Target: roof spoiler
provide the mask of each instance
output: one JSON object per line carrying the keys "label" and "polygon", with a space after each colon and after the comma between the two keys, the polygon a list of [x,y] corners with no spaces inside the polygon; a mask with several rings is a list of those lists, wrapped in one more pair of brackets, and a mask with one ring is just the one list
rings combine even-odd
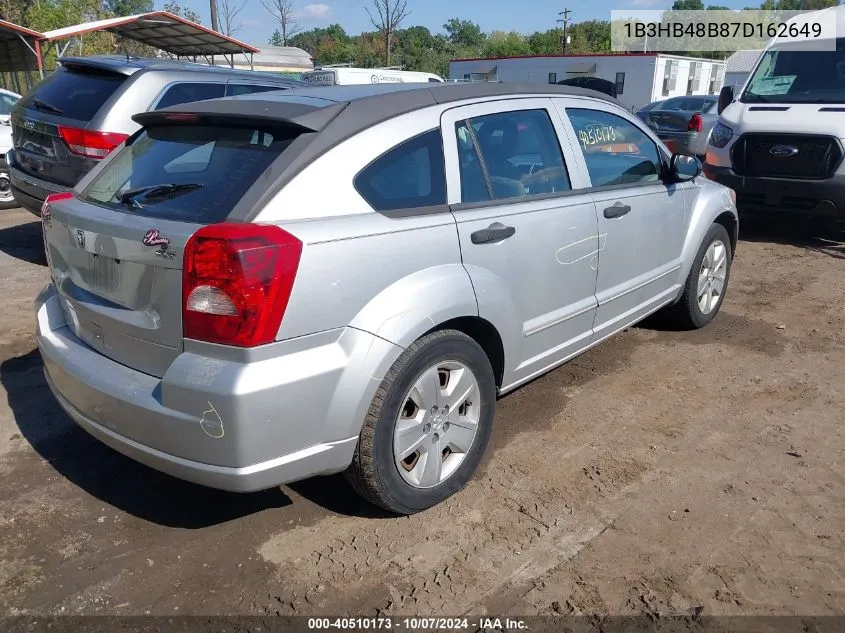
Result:
{"label": "roof spoiler", "polygon": [[210,125],[235,127],[257,125],[291,128],[300,133],[319,132],[335,118],[349,103],[341,102],[324,107],[292,102],[223,99],[192,103],[154,111],[138,113],[132,116],[133,121],[145,127],[176,125]]}

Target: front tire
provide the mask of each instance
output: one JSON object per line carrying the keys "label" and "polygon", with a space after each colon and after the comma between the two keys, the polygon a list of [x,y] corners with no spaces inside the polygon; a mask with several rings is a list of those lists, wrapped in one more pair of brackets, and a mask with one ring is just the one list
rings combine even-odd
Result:
{"label": "front tire", "polygon": [[732,260],[731,242],[727,230],[721,224],[713,224],[708,231],[700,247],[687,278],[681,299],[671,307],[670,313],[678,327],[684,329],[696,329],[704,327],[712,321],[720,310],[728,285]]}
{"label": "front tire", "polygon": [[355,490],[371,503],[398,514],[412,514],[436,505],[462,489],[472,477],[482,459],[489,441],[495,414],[496,392],[495,380],[490,362],[482,348],[471,338],[457,330],[440,330],[426,335],[415,342],[398,358],[377,390],[364,423],[352,463],[345,475]]}

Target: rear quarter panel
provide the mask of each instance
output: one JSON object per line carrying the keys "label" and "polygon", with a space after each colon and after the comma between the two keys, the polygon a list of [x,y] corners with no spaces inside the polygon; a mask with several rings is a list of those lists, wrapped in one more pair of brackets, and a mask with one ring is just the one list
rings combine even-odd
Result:
{"label": "rear quarter panel", "polygon": [[303,251],[293,291],[277,339],[284,339],[347,325],[369,332],[404,348],[421,335],[448,319],[479,314],[473,288],[462,262],[455,220],[446,205],[417,214],[411,213],[402,217],[375,212],[354,188],[353,178],[366,165],[406,139],[439,127],[441,107],[437,106],[398,117],[369,129],[333,148],[296,176],[254,220],[279,224],[304,242]]}

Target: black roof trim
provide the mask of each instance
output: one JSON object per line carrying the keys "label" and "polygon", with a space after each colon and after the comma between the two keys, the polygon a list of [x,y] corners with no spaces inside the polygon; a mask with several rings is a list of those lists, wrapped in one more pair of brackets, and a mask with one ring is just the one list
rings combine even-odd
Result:
{"label": "black roof trim", "polygon": [[234,78],[245,79],[289,85],[299,87],[309,87],[308,83],[303,81],[268,73],[262,73],[248,70],[232,69],[227,67],[209,65],[177,60],[143,57],[131,57],[111,55],[94,55],[85,57],[62,57],[57,61],[64,66],[87,67],[110,71],[128,76],[143,70],[209,73],[228,75]]}
{"label": "black roof trim", "polygon": [[199,125],[210,124],[215,125],[274,124],[297,129],[300,133],[307,132],[319,132],[347,107],[347,103],[333,103],[327,107],[321,107],[304,103],[293,102],[285,104],[283,108],[269,108],[265,102],[247,102],[247,108],[244,103],[234,100],[224,100],[215,108],[204,107],[208,102],[196,102],[191,104],[193,108],[188,111],[182,106],[175,106],[159,110],[139,113],[131,116],[135,122],[145,127],[165,125]]}

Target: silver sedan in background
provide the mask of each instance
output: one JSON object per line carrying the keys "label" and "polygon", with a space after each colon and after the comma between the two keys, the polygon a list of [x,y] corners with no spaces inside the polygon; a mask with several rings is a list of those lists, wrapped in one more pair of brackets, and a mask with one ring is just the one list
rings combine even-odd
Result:
{"label": "silver sedan in background", "polygon": [[693,154],[703,159],[711,131],[718,117],[717,108],[718,97],[714,95],[695,95],[672,98],[638,111],[637,116],[647,124],[667,146],[673,152]]}

